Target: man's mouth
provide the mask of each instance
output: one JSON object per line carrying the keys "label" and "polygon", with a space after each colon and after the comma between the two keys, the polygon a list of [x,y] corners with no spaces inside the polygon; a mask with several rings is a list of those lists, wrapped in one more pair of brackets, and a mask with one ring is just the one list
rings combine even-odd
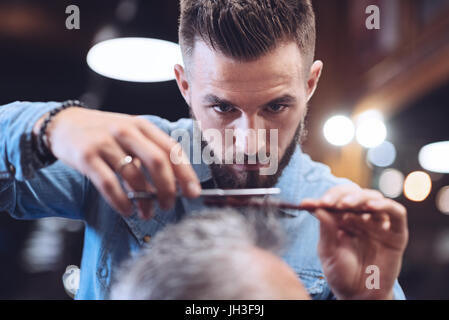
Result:
{"label": "man's mouth", "polygon": [[268,165],[258,164],[236,164],[231,167],[237,171],[258,171],[263,168],[266,168],[267,166]]}

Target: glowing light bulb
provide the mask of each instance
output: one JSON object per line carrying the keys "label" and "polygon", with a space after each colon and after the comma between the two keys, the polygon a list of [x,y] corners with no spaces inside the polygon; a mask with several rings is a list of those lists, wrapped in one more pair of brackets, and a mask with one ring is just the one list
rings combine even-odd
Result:
{"label": "glowing light bulb", "polygon": [[440,173],[449,173],[449,141],[444,141],[430,144],[425,146],[420,150],[419,155],[419,162],[421,166],[425,169],[429,171]]}
{"label": "glowing light bulb", "polygon": [[356,137],[357,141],[365,148],[373,148],[378,146],[382,144],[385,140],[387,136],[387,130],[383,120],[377,117],[372,117],[365,115],[366,116],[361,116],[357,122]]}
{"label": "glowing light bulb", "polygon": [[175,64],[182,64],[182,56],[180,48],[178,44],[158,39],[142,38],[117,38],[98,43],[89,50],[87,57],[87,63],[92,70],[106,77],[119,80],[137,82],[154,82],[165,81],[174,79],[174,71],[173,69]]}
{"label": "glowing light bulb", "polygon": [[391,198],[395,198],[399,197],[402,193],[403,186],[404,180],[404,176],[399,170],[393,169],[385,169],[381,174],[379,180],[379,190],[387,197]]}
{"label": "glowing light bulb", "polygon": [[404,185],[404,193],[407,198],[412,201],[419,202],[423,201],[427,198],[431,191],[432,186],[431,177],[426,173],[421,171],[417,171],[409,174],[405,180]]}
{"label": "glowing light bulb", "polygon": [[324,135],[327,141],[333,145],[338,146],[342,146],[346,145],[350,143],[354,136],[354,131],[355,131],[353,123],[348,117],[342,116],[334,116],[329,119],[325,124],[323,129]]}
{"label": "glowing light bulb", "polygon": [[379,167],[387,167],[394,163],[396,156],[396,149],[394,145],[388,141],[384,141],[382,144],[374,148],[370,149],[367,154],[368,160],[373,164]]}

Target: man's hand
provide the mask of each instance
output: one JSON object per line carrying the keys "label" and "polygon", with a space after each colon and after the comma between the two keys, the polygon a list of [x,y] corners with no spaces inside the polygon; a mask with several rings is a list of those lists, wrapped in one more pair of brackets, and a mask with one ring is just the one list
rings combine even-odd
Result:
{"label": "man's hand", "polygon": [[[408,240],[408,234],[406,210],[402,205],[390,199],[384,198],[380,192],[366,189],[362,189],[354,185],[345,185],[332,188],[319,200],[304,199],[302,205],[312,208],[320,222],[320,239],[318,247],[319,256],[328,282],[336,297],[340,299],[393,299],[393,285],[400,272],[403,254]],[[366,269],[372,265],[376,266],[379,271],[380,289],[369,289],[365,282],[370,275]]]}
{"label": "man's hand", "polygon": [[[134,191],[156,191],[158,195],[158,200],[161,207],[167,209],[173,205],[176,192],[176,182],[178,182],[184,194],[189,197],[196,197],[200,194],[201,188],[197,177],[184,153],[180,154],[180,164],[173,164],[170,160],[170,152],[176,145],[178,150],[182,150],[173,139],[154,125],[144,119],[132,116],[73,107],[59,112],[50,123],[47,129],[48,144],[55,157],[87,176],[105,198],[116,210],[125,215],[129,215],[132,210],[132,205],[121,186],[116,174],[120,175],[128,188]],[[152,214],[152,205],[147,199],[139,202],[139,213],[142,218],[150,218]],[[145,166],[151,175],[154,186],[149,184],[142,173],[141,165]],[[135,161],[124,166],[120,166],[120,162],[128,155],[134,157]],[[34,126],[33,133],[37,135],[44,116]]]}

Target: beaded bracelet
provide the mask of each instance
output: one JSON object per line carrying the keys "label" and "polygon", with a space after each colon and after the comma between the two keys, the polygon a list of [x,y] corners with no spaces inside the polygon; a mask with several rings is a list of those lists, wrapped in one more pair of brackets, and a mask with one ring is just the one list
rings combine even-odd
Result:
{"label": "beaded bracelet", "polygon": [[36,140],[36,149],[37,155],[41,161],[43,163],[48,165],[56,161],[56,158],[48,147],[46,131],[48,126],[54,117],[61,111],[70,107],[80,107],[87,108],[84,103],[77,100],[68,100],[63,102],[60,106],[50,111],[40,127],[39,133]]}

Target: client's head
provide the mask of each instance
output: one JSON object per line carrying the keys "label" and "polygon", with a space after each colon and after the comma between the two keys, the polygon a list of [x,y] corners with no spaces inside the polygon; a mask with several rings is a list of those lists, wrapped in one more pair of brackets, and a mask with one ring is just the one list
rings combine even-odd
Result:
{"label": "client's head", "polygon": [[243,215],[232,210],[208,210],[191,215],[176,224],[169,225],[155,236],[150,247],[124,265],[111,292],[111,299],[135,299],[139,300],[156,299],[309,299],[308,294],[293,271],[279,256],[284,242],[282,230],[274,216],[261,213]]}

